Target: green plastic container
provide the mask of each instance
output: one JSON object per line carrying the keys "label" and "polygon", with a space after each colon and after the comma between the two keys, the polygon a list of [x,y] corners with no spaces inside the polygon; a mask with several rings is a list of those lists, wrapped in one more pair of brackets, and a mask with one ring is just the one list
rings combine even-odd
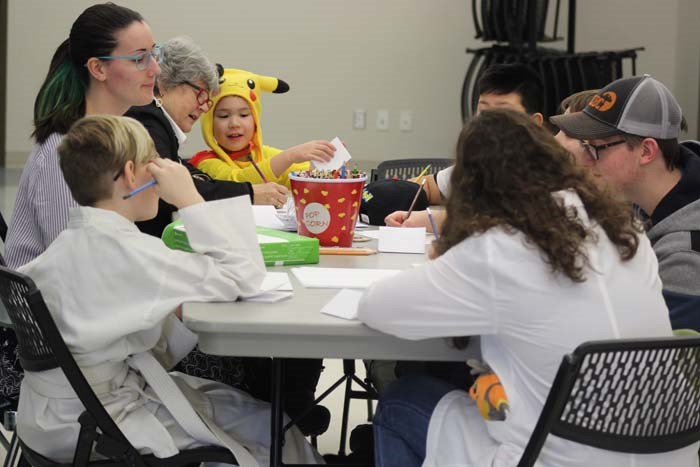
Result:
{"label": "green plastic container", "polygon": [[[281,266],[305,264],[317,264],[319,260],[319,239],[305,237],[293,233],[260,227],[256,227],[260,247],[263,257],[266,266]],[[166,226],[161,238],[169,248],[191,252],[193,251],[189,243],[184,225],[179,219]]]}

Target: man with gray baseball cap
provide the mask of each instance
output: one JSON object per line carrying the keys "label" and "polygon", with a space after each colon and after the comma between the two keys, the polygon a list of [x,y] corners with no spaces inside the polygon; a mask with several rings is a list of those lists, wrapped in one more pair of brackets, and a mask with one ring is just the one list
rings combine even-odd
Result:
{"label": "man with gray baseball cap", "polygon": [[595,177],[626,197],[630,202],[639,206],[649,218],[650,227],[647,233],[658,259],[664,294],[674,329],[691,328],[700,331],[700,155],[692,151],[692,145],[679,144],[678,139],[684,123],[680,106],[667,87],[647,74],[615,81],[599,92],[582,112],[551,117],[550,121],[557,126],[568,136],[580,140],[591,160],[590,169]]}

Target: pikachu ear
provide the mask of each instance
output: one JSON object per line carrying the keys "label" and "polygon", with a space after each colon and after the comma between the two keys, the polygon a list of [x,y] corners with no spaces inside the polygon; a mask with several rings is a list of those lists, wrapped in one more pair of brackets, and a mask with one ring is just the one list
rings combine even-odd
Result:
{"label": "pikachu ear", "polygon": [[288,84],[284,81],[280,79],[268,76],[257,75],[257,81],[263,91],[275,93],[286,93],[290,88]]}
{"label": "pikachu ear", "polygon": [[276,88],[271,92],[276,93],[284,93],[288,92],[290,88],[288,84],[284,81],[280,79],[277,79],[278,83]]}

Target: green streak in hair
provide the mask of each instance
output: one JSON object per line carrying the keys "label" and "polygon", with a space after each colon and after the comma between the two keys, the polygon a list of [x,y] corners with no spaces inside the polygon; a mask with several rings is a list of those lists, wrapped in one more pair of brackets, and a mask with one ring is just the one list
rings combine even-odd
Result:
{"label": "green streak in hair", "polygon": [[52,77],[45,84],[40,91],[35,104],[35,126],[39,126],[44,122],[52,120],[70,125],[73,119],[82,112],[86,86],[83,79],[74,65],[68,61],[64,61],[56,70]]}

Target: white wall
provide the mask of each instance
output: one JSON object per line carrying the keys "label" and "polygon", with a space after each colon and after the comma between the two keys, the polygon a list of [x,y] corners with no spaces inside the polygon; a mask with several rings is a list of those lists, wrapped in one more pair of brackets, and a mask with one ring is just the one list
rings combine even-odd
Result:
{"label": "white wall", "polygon": [[[463,78],[469,59],[464,48],[484,46],[474,38],[469,0],[257,0],[253,1],[211,0],[196,2],[189,0],[124,1],[120,3],[140,11],[153,28],[157,41],[185,33],[199,43],[214,61],[284,78],[292,87],[287,95],[263,95],[263,122],[265,142],[282,148],[314,138],[342,137],[357,160],[380,160],[386,158],[452,155],[461,124],[460,99]],[[638,59],[638,73],[650,73],[666,83],[680,99],[693,129],[697,129],[698,87],[700,33],[694,24],[700,16],[698,0],[587,0],[578,2],[577,51],[645,46]],[[73,19],[94,1],[82,0],[12,0],[9,4],[7,153],[10,164],[21,165],[31,146],[32,105],[55,47],[66,37]],[[399,111],[405,109],[414,111],[414,131],[406,134],[398,130]],[[384,133],[374,129],[377,108],[390,110],[390,130]],[[358,108],[368,110],[367,130],[352,130],[352,110]],[[205,147],[196,126],[182,152],[184,156]],[[563,7],[559,29],[566,33],[566,11]]]}

